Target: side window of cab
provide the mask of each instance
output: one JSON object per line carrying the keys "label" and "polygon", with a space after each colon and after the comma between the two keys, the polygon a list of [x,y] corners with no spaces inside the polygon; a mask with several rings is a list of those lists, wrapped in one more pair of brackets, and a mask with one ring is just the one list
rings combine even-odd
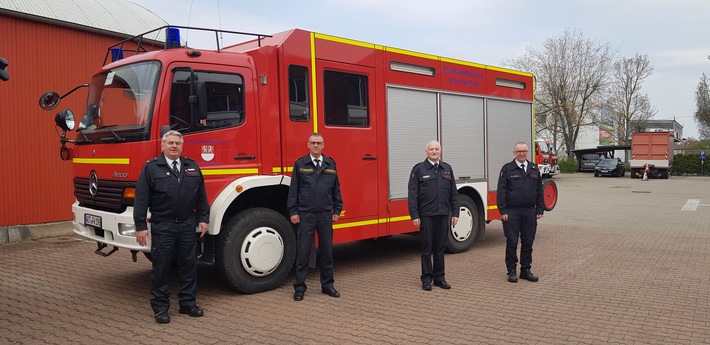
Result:
{"label": "side window of cab", "polygon": [[[235,74],[199,71],[191,72],[187,70],[176,70],[173,76],[170,95],[170,127],[183,133],[199,132],[238,126],[244,123],[245,119],[243,77]],[[195,81],[191,80],[193,73]]]}

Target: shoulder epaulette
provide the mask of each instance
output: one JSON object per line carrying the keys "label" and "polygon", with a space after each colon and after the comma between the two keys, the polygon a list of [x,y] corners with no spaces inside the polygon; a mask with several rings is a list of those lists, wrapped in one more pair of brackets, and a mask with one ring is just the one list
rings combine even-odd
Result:
{"label": "shoulder epaulette", "polygon": [[196,162],[192,159],[188,157],[182,156],[181,156],[181,160],[182,159],[189,161]]}
{"label": "shoulder epaulette", "polygon": [[153,158],[147,160],[146,163],[149,163],[157,160],[157,157],[153,157]]}

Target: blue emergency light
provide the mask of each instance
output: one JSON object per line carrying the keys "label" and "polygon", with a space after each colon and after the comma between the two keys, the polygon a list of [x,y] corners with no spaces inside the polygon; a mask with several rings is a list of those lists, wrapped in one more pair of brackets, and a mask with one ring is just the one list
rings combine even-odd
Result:
{"label": "blue emergency light", "polygon": [[166,49],[175,48],[179,48],[181,47],[180,38],[180,32],[178,28],[167,27],[166,32],[166,40],[165,47]]}
{"label": "blue emergency light", "polygon": [[111,50],[112,63],[116,61],[124,58],[124,56],[122,48],[117,47],[109,49]]}

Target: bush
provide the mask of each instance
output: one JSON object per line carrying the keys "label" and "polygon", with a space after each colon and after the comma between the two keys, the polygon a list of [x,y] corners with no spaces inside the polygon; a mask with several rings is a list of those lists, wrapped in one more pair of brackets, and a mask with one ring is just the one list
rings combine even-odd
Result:
{"label": "bush", "polygon": [[561,158],[563,159],[558,159],[558,164],[560,168],[561,173],[576,173],[579,169],[579,165],[577,161],[573,158]]}
{"label": "bush", "polygon": [[710,176],[710,161],[706,160],[705,165],[703,166],[700,159],[699,153],[687,153],[685,154],[675,154],[673,159],[672,174],[677,175],[699,175]]}

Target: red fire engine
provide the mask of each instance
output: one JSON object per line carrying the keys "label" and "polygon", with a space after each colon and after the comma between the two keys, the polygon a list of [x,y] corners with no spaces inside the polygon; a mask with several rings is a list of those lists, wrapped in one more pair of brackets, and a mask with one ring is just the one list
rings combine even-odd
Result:
{"label": "red fire engine", "polygon": [[560,173],[557,157],[555,150],[550,139],[541,139],[539,138],[535,140],[534,148],[535,146],[535,161],[544,177],[549,178]]}
{"label": "red fire engine", "polygon": [[[151,51],[143,47],[99,69],[88,86],[87,112],[76,122],[70,109],[60,111],[54,119],[63,130],[61,158],[72,161],[76,201],[72,206],[75,233],[98,243],[97,253],[106,256],[120,248],[149,255],[150,247],[136,244],[132,210],[136,179],[144,162],[160,153],[160,133],[170,128],[184,133],[184,155],[192,158],[202,167],[211,207],[209,231],[201,245],[200,261],[214,264],[229,286],[247,294],[276,288],[289,274],[295,257],[295,232],[288,220],[286,201],[293,161],[307,152],[307,139],[314,131],[323,134],[326,144],[325,154],[337,160],[345,208],[333,232],[336,243],[416,232],[407,211],[407,183],[412,165],[425,159],[425,144],[435,138],[443,145],[443,159],[455,168],[461,207],[460,222],[448,233],[447,250],[460,253],[484,236],[485,223],[499,218],[495,190],[500,167],[512,159],[512,148],[517,141],[533,142],[533,78],[531,74],[295,29],[272,35],[253,34],[254,40],[210,51],[185,48],[169,40],[163,49]],[[53,109],[63,96],[50,91],[39,100],[44,109]],[[553,183],[546,186],[546,203],[554,208],[557,190]],[[167,37],[178,36],[180,27],[169,27]],[[151,32],[122,42],[138,43]],[[111,55],[121,57],[124,52],[116,44]],[[75,140],[65,133],[77,127]]]}

